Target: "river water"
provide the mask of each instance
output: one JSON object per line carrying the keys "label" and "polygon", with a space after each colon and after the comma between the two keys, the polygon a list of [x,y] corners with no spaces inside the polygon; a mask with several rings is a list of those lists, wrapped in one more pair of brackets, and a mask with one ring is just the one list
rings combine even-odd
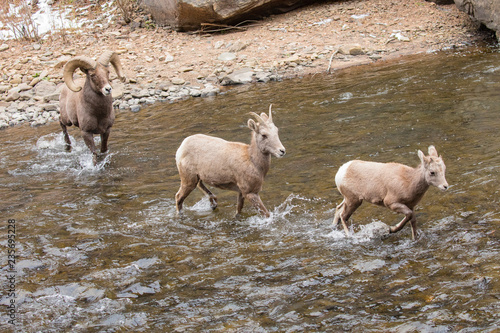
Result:
{"label": "river water", "polygon": [[[155,105],[138,113],[119,113],[110,138],[110,155],[95,168],[78,130],[70,129],[75,148],[66,153],[58,124],[35,128],[21,126],[0,131],[0,185],[2,225],[2,284],[7,282],[7,220],[16,220],[16,327],[21,332],[334,332],[338,331],[407,332],[496,332],[500,326],[499,244],[500,54],[496,50],[470,49],[457,52],[421,55],[391,62],[347,69],[328,76],[317,75],[291,81],[238,87],[218,97]],[[243,217],[235,221],[236,193],[214,189],[219,198],[219,208],[213,213],[208,202],[197,189],[185,201],[185,217],[176,217],[174,197],[180,183],[173,155],[184,137],[196,133],[205,133],[236,141],[249,142],[248,112],[266,112],[271,102],[287,156],[273,161],[260,196],[272,215],[263,219],[247,204],[243,210]],[[418,165],[417,149],[426,150],[432,143],[447,163],[448,192],[431,187],[416,209],[420,235],[412,242],[409,224],[397,234],[381,235],[382,223],[395,225],[403,216],[365,203],[352,216],[352,237],[346,238],[341,227],[331,227],[335,207],[342,199],[334,185],[334,175],[342,163],[357,158],[383,162],[394,161],[414,166]],[[13,326],[7,323],[8,287],[3,286],[0,329],[13,332]]]}

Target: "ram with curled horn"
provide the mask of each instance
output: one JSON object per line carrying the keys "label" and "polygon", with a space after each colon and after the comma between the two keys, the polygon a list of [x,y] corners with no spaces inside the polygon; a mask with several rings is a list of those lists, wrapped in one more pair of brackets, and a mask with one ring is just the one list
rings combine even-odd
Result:
{"label": "ram with curled horn", "polygon": [[[69,60],[64,67],[64,71],[63,76],[65,84],[60,95],[60,123],[68,150],[71,150],[71,142],[66,127],[74,125],[81,129],[84,141],[94,156],[94,162],[98,156],[92,135],[97,134],[101,136],[101,153],[107,153],[107,144],[111,128],[114,122],[115,116],[112,104],[113,100],[111,95],[112,89],[109,78],[109,65],[111,64],[115,70],[118,77],[122,82],[126,81],[118,55],[112,51],[105,51],[97,60],[97,61],[85,56],[78,56]],[[73,74],[78,67],[87,77],[73,80]]]}
{"label": "ram with curled horn", "polygon": [[176,162],[182,184],[175,196],[178,213],[182,213],[183,202],[190,193],[197,187],[208,195],[212,209],[217,209],[217,198],[205,185],[205,184],[228,190],[236,191],[238,195],[236,216],[240,215],[245,199],[249,200],[259,212],[269,218],[270,214],[262,202],[259,193],[261,191],[264,179],[270,167],[271,155],[279,158],[285,156],[285,148],[278,137],[278,128],[274,125],[270,106],[268,115],[264,113],[260,115],[252,112],[251,114],[255,119],[249,119],[247,123],[251,131],[251,143],[247,144],[236,142],[231,142],[215,137],[200,134],[196,134],[185,138],[176,153]]}

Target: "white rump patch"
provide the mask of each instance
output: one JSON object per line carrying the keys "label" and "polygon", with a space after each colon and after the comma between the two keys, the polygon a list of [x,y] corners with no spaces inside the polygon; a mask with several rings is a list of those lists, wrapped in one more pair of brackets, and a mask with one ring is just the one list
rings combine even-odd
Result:
{"label": "white rump patch", "polygon": [[338,189],[340,185],[341,185],[344,179],[348,168],[353,161],[349,161],[341,166],[337,172],[335,178],[335,182]]}

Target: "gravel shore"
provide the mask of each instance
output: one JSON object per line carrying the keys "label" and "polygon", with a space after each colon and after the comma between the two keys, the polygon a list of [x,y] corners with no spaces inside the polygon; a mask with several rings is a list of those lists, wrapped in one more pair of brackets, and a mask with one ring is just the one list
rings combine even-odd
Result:
{"label": "gravel shore", "polygon": [[0,47],[0,128],[26,123],[38,126],[58,119],[58,96],[62,83],[62,68],[67,60],[76,55],[85,55],[96,59],[106,48],[118,52],[129,81],[122,83],[112,73],[114,104],[115,108],[122,111],[119,116],[125,116],[126,112],[139,112],[144,106],[159,102],[171,102],[194,97],[212,96],[218,94],[221,86],[279,80],[319,73],[331,73],[346,67],[393,59],[401,56],[469,46],[482,41],[484,36],[466,14],[462,13],[453,5],[439,5],[421,0],[394,1],[390,0],[370,1],[334,1],[309,6],[278,16],[272,16],[240,29],[234,29],[224,33],[179,33],[163,27],[145,28],[147,17],[139,17],[128,25],[120,21],[103,23],[101,28],[94,28],[73,33],[55,34],[40,42],[4,41]]}

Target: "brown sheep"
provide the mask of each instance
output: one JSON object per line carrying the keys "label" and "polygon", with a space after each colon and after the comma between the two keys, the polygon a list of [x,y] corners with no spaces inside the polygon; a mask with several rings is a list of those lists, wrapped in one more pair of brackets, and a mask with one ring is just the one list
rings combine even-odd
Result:
{"label": "brown sheep", "polygon": [[[68,61],[64,68],[64,80],[66,84],[63,88],[60,95],[60,123],[68,150],[71,150],[71,142],[67,130],[67,126],[75,125],[81,129],[84,141],[94,156],[96,162],[97,154],[93,138],[94,133],[101,135],[101,154],[107,153],[107,146],[110,130],[114,122],[115,116],[112,104],[112,98],[111,94],[112,90],[109,79],[109,64],[111,63],[122,82],[126,80],[117,54],[111,51],[106,51],[96,61],[84,56],[75,57]],[[81,78],[73,82],[73,73],[78,68],[86,74],[86,78]]]}

